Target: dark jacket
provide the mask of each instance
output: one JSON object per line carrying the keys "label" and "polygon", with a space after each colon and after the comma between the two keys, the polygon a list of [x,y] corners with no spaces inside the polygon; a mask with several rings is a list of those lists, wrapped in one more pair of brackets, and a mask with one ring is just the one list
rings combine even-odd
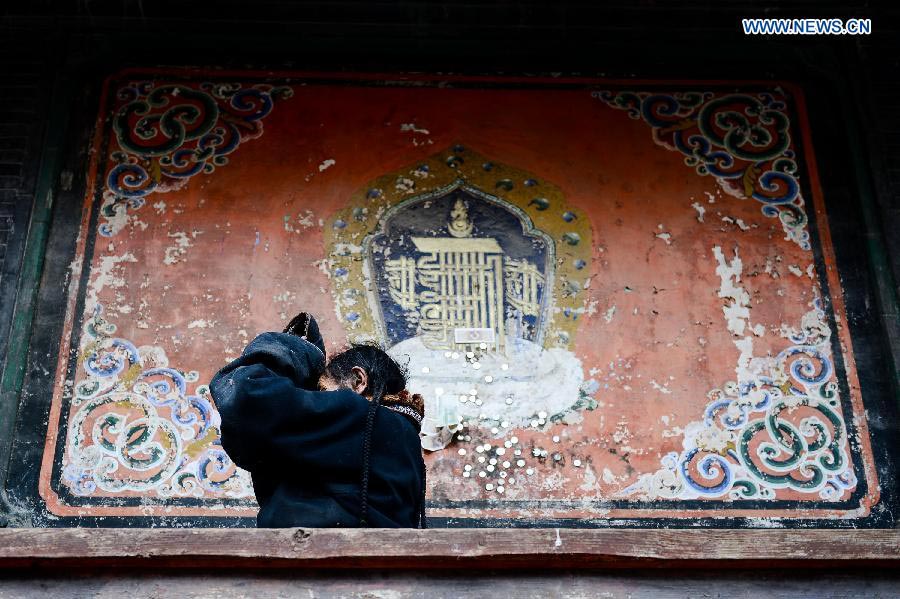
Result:
{"label": "dark jacket", "polygon": [[[324,350],[297,336],[284,333],[264,333],[255,338],[239,357],[216,374],[209,387],[222,419],[221,434],[222,446],[236,464],[250,472],[260,509],[257,519],[259,527],[361,527],[360,515],[364,428],[370,402],[350,390],[327,392],[314,390],[325,363]],[[367,525],[374,527],[417,527],[421,505],[423,461],[417,428],[408,417],[379,406],[376,412],[371,443]]]}

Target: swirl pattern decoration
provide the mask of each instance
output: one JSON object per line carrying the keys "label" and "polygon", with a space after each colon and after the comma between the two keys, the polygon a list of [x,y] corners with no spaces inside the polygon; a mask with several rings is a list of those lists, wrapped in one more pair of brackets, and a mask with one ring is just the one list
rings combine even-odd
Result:
{"label": "swirl pattern decoration", "polygon": [[85,323],[81,362],[85,377],[75,385],[62,479],[71,492],[78,496],[127,495],[132,492],[142,495],[152,494],[162,498],[177,497],[245,499],[252,504],[253,491],[249,474],[235,466],[220,447],[220,418],[211,400],[208,385],[197,385],[192,393],[188,386],[198,381],[198,372],[183,372],[170,366],[163,349],[152,346],[137,347],[128,340],[114,337],[116,326],[102,318],[102,307],[98,306],[93,317]]}
{"label": "swirl pattern decoration", "polygon": [[839,501],[856,486],[857,478],[848,456],[848,437],[840,408],[833,364],[829,348],[830,332],[823,320],[825,315],[817,299],[812,310],[804,316],[801,329],[790,336],[792,344],[772,359],[762,360],[750,379],[727,383],[723,388],[712,390],[702,420],[690,423],[685,429],[681,452],[672,452],[663,457],[661,470],[640,477],[639,481],[623,491],[623,495],[640,494],[649,498],[694,499],[698,498],[749,499],[777,499],[780,489],[807,494],[816,493],[824,501]]}
{"label": "swirl pattern decoration", "polygon": [[806,250],[810,249],[808,219],[797,176],[798,167],[790,133],[790,123],[785,102],[770,93],[717,95],[711,92],[662,93],[596,91],[591,94],[611,107],[626,111],[629,117],[643,120],[651,126],[654,143],[684,155],[685,164],[695,169],[698,174],[714,177],[725,193],[741,199],[753,199],[762,204],[761,211],[765,216],[779,219],[788,239]]}
{"label": "swirl pattern decoration", "polygon": [[112,118],[112,127],[118,147],[111,152],[105,183],[100,234],[108,237],[116,234],[124,227],[129,210],[135,210],[143,206],[148,195],[180,188],[192,177],[200,173],[209,173],[228,163],[229,157],[241,143],[260,137],[264,131],[262,121],[272,110],[276,100],[289,98],[294,94],[289,86],[255,85],[247,88],[235,83],[202,83],[197,86],[182,84],[158,84],[152,81],[130,82],[117,91],[119,105]]}

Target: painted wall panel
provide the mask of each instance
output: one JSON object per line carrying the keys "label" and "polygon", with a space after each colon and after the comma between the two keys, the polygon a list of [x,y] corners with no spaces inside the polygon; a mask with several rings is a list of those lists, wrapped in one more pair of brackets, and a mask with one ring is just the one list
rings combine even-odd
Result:
{"label": "painted wall panel", "polygon": [[41,493],[54,515],[251,516],[256,512],[249,475],[235,468],[218,443],[218,416],[205,384],[259,332],[279,329],[300,309],[319,317],[331,354],[349,342],[381,342],[410,370],[410,387],[426,396],[430,515],[467,523],[483,519],[769,517],[864,517],[877,500],[878,490],[838,277],[800,93],[789,86],[560,80],[335,78],[245,73],[133,71],[110,78],[100,113],[70,292],[41,476]]}

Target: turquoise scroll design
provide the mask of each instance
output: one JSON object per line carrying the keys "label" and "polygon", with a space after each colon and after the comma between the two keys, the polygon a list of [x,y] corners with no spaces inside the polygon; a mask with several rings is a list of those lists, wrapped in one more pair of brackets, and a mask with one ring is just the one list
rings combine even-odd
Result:
{"label": "turquoise scroll design", "polygon": [[219,434],[220,420],[206,385],[196,385],[192,393],[189,388],[199,381],[199,373],[170,367],[162,349],[154,346],[138,347],[129,340],[115,337],[116,326],[103,318],[99,304],[85,325],[80,363],[85,376],[74,387],[71,400],[72,410],[67,426],[67,442],[61,479],[75,495],[88,497],[118,495],[133,492],[155,495],[162,499],[173,497],[191,497],[215,500],[227,497],[252,500],[253,494],[249,476],[234,465],[222,449]]}
{"label": "turquoise scroll design", "polygon": [[678,469],[688,495],[707,497],[728,496],[733,499],[775,498],[774,489],[789,489],[803,493],[819,493],[823,499],[837,498],[856,483],[847,454],[846,427],[839,410],[835,383],[826,381],[833,375],[830,358],[812,346],[791,346],[778,355],[774,369],[777,378],[762,376],[740,385],[739,390],[716,390],[704,413],[703,428],[686,438],[686,449],[677,457]]}
{"label": "turquoise scroll design", "polygon": [[838,501],[857,486],[857,478],[847,452],[850,441],[841,409],[835,370],[830,348],[830,335],[819,300],[815,300],[812,310],[804,316],[801,328],[786,336],[791,344],[775,356],[762,359],[737,382],[732,382],[711,391],[702,419],[685,427],[681,451],[668,453],[662,459],[662,468],[654,473],[641,476],[638,482],[623,491],[623,495],[642,493],[651,498],[755,500],[784,499],[784,493],[813,494],[826,501]]}

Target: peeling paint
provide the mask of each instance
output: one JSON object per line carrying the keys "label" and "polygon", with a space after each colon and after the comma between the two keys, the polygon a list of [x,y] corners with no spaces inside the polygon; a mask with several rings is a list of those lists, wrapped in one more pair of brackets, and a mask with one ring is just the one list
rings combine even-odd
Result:
{"label": "peeling paint", "polygon": [[405,132],[411,132],[425,135],[429,135],[430,131],[426,129],[422,128],[418,128],[414,123],[404,123],[400,125],[400,131]]}
{"label": "peeling paint", "polygon": [[192,240],[196,238],[201,232],[194,230],[189,237],[187,233],[181,231],[177,231],[172,233],[168,233],[167,236],[175,240],[175,244],[166,248],[163,263],[170,266],[185,260],[186,252],[192,245]]}
{"label": "peeling paint", "polygon": [[116,275],[116,270],[125,263],[134,263],[139,262],[132,252],[127,252],[118,256],[105,256],[100,259],[99,265],[94,274],[92,272],[92,281],[87,292],[86,303],[86,311],[93,312],[99,304],[98,297],[100,292],[107,287],[116,288],[120,288],[126,285],[125,279],[120,275]]}
{"label": "peeling paint", "polygon": [[604,319],[606,323],[611,323],[616,312],[618,308],[614,305],[608,308],[604,314]]}
{"label": "peeling paint", "polygon": [[697,221],[701,223],[704,222],[704,215],[707,209],[698,202],[693,202],[692,206],[697,212],[697,218],[696,216]]}
{"label": "peeling paint", "polygon": [[722,309],[726,319],[728,330],[737,335],[742,335],[750,315],[750,296],[739,283],[743,267],[742,261],[739,256],[737,247],[735,247],[733,260],[728,262],[719,246],[713,246],[713,253],[718,265],[715,272],[720,278],[721,282],[717,297],[725,299],[726,303]]}
{"label": "peeling paint", "polygon": [[669,388],[665,386],[660,384],[655,380],[651,380],[650,383],[653,388],[660,392],[664,394],[670,394],[673,392]]}
{"label": "peeling paint", "polygon": [[[438,387],[449,404],[446,414],[466,417],[446,448],[428,456],[430,512],[438,517],[584,518],[627,517],[746,517],[757,513],[808,514],[803,501],[818,501],[816,509],[848,518],[849,510],[820,506],[853,486],[852,472],[812,492],[773,487],[760,492],[800,508],[734,507],[738,487],[715,495],[717,459],[732,460],[741,443],[731,426],[761,401],[756,387],[765,376],[784,397],[803,384],[783,385],[792,373],[804,374],[802,360],[830,359],[821,340],[831,334],[817,315],[800,315],[829,282],[835,322],[845,322],[835,304],[841,286],[831,281],[829,248],[804,249],[801,222],[788,228],[799,237],[784,242],[778,222],[759,210],[758,172],[724,184],[708,174],[685,174],[683,160],[653,160],[654,178],[641,177],[635,168],[655,152],[679,151],[676,145],[661,147],[661,136],[679,135],[676,127],[637,137],[627,113],[598,104],[576,122],[603,125],[596,131],[551,130],[524,117],[559,104],[554,90],[482,90],[491,101],[477,108],[499,119],[477,128],[446,107],[458,91],[417,88],[415,100],[393,93],[353,100],[359,89],[324,85],[305,88],[303,102],[320,102],[319,93],[357,103],[340,129],[294,119],[284,131],[271,126],[250,152],[228,157],[242,166],[195,177],[183,187],[154,191],[143,206],[107,206],[102,223],[122,229],[113,244],[85,224],[84,239],[99,239],[87,257],[89,305],[103,303],[110,321],[119,315],[120,339],[165,350],[175,372],[199,372],[196,388],[261,330],[277,328],[301,306],[315,312],[332,351],[351,341],[383,341],[384,319],[372,297],[388,284],[367,272],[371,235],[400,202],[418,202],[422,211],[435,211],[443,188],[460,180],[496,204],[508,204],[552,240],[554,253],[545,263],[558,270],[545,291],[555,296],[546,311],[546,343],[516,366],[479,357],[475,361],[415,350],[410,366],[434,413]],[[135,491],[140,507],[124,508],[125,493],[104,495],[83,510],[130,509],[132,513],[185,513],[187,502]],[[519,375],[540,373],[534,364],[553,363],[564,346],[579,367],[561,376],[584,383],[564,387],[545,380],[536,393]],[[208,513],[235,514],[212,485],[194,496]],[[476,217],[473,237],[502,238],[505,227]],[[783,418],[814,416],[802,398],[786,397]],[[619,139],[628,142],[601,148],[611,167],[596,177],[596,140]],[[464,378],[437,365],[445,360],[470,377],[470,388],[456,388],[434,377]],[[360,136],[385,140],[384,155],[358,152]],[[853,388],[852,349],[842,336],[849,370],[833,376]],[[623,493],[647,476],[654,478],[645,496]],[[862,437],[852,436],[853,460],[867,460]],[[864,427],[864,413],[849,414],[842,403],[838,417]],[[500,135],[492,122],[518,126],[514,136]],[[442,146],[430,151],[427,136],[440,129]],[[790,359],[778,355],[786,347],[808,348]],[[571,143],[565,159],[545,149]],[[681,470],[685,457],[696,448],[701,456]],[[65,383],[71,398],[85,377]],[[124,259],[126,249],[134,256],[117,264],[102,263],[104,257]],[[431,227],[422,235],[447,237],[442,227]],[[67,337],[81,343],[87,333],[69,330]],[[296,152],[299,140],[311,140],[309,151]],[[801,199],[794,204],[801,219],[808,209]],[[512,398],[495,391],[518,384]],[[491,158],[476,156],[473,148],[491,149]],[[817,401],[828,400],[817,387],[809,386]],[[515,164],[532,164],[533,174],[517,170]],[[552,186],[553,179],[566,183],[566,194]],[[481,502],[448,508],[454,500]],[[341,170],[318,176],[339,162]],[[61,381],[73,370],[63,363]],[[271,123],[293,119],[289,111]]]}

